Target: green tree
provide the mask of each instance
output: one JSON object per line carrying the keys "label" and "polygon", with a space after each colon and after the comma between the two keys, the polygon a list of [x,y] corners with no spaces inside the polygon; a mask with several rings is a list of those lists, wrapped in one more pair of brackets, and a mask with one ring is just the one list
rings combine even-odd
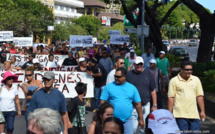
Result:
{"label": "green tree", "polygon": [[73,20],[74,23],[81,26],[82,27],[87,31],[89,35],[97,36],[97,33],[98,31],[101,27],[101,21],[97,18],[93,16],[80,16],[82,17]]}
{"label": "green tree", "polygon": [[53,33],[53,36],[54,40],[69,40],[69,36],[72,35],[86,35],[87,33],[87,31],[81,27],[82,26],[76,24],[72,24],[69,22],[65,24],[57,24],[55,25],[55,29]]}
{"label": "green tree", "polygon": [[123,30],[124,32],[124,26],[122,22],[119,22],[115,24],[111,27],[102,26],[99,30],[98,34],[97,38],[98,36],[98,40],[102,41],[103,40],[108,40],[109,38],[109,30],[118,30],[122,33],[120,34],[124,34]]}
{"label": "green tree", "polygon": [[199,48],[198,49],[197,62],[206,62],[211,60],[212,48],[215,36],[215,14],[210,13],[207,9],[200,4],[194,0],[182,0],[182,2],[198,16],[200,20],[200,26],[201,32]]}
{"label": "green tree", "polygon": [[0,30],[10,30],[14,31],[15,36],[28,36],[32,34],[36,35],[40,35],[41,37],[45,34],[47,34],[47,26],[49,25],[53,25],[54,21],[54,18],[51,9],[41,3],[41,2],[33,0],[3,0],[5,1],[0,1],[0,14],[2,14],[0,18],[0,22],[1,26],[0,25]]}

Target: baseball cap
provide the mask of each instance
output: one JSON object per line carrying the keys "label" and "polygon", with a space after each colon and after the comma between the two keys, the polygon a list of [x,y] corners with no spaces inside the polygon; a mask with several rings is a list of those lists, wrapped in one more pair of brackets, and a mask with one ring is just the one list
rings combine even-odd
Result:
{"label": "baseball cap", "polygon": [[80,57],[78,61],[81,62],[86,61],[87,60],[83,57],[81,57],[81,59]]}
{"label": "baseball cap", "polygon": [[165,109],[154,110],[150,115],[149,113],[148,120],[148,128],[150,128],[152,130],[153,134],[180,134],[180,130],[177,125],[176,121],[171,112]]}
{"label": "baseball cap", "polygon": [[43,78],[45,78],[51,80],[51,79],[55,79],[55,74],[53,72],[49,71],[48,71],[44,73]]}
{"label": "baseball cap", "polygon": [[165,54],[165,51],[160,51],[160,54]]}
{"label": "baseball cap", "polygon": [[143,63],[144,63],[143,58],[139,56],[138,55],[135,59],[134,63],[136,64]]}
{"label": "baseball cap", "polygon": [[155,59],[151,59],[149,62],[149,63],[156,64],[157,63]]}

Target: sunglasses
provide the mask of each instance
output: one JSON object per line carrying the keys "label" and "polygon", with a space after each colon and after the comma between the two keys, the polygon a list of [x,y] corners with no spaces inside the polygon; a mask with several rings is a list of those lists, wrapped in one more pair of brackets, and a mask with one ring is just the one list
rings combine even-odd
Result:
{"label": "sunglasses", "polygon": [[44,83],[46,81],[51,81],[51,79],[43,78]]}
{"label": "sunglasses", "polygon": [[182,70],[189,71],[193,71],[193,69],[184,69]]}
{"label": "sunglasses", "polygon": [[143,65],[143,63],[138,63],[140,64],[136,64],[134,65],[141,66]]}
{"label": "sunglasses", "polygon": [[14,80],[14,78],[13,77],[9,77],[5,80]]}
{"label": "sunglasses", "polygon": [[122,62],[120,64],[122,65],[126,63]]}
{"label": "sunglasses", "polygon": [[114,75],[115,78],[120,78],[124,76],[122,76]]}
{"label": "sunglasses", "polygon": [[32,76],[34,74],[25,74],[26,78],[28,76]]}

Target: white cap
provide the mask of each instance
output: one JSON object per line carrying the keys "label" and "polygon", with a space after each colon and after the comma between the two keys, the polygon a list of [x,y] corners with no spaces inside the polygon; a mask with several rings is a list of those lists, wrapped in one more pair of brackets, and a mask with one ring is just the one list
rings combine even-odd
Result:
{"label": "white cap", "polygon": [[81,62],[86,61],[87,60],[83,57],[81,57],[81,59],[80,57],[78,61]]}
{"label": "white cap", "polygon": [[160,54],[166,54],[165,51],[160,51]]}
{"label": "white cap", "polygon": [[149,63],[156,64],[157,63],[155,59],[151,59],[149,62]]}
{"label": "white cap", "polygon": [[34,63],[32,64],[39,63],[40,63],[38,59],[34,58],[32,62]]}
{"label": "white cap", "polygon": [[150,115],[149,113],[148,124],[148,128],[150,128],[152,130],[153,134],[180,134],[180,131],[178,127],[175,119],[172,114],[172,113],[167,110],[164,109],[154,110]]}
{"label": "white cap", "polygon": [[143,63],[144,63],[143,58],[139,56],[138,55],[135,59],[134,63],[136,64]]}
{"label": "white cap", "polygon": [[135,52],[134,49],[131,49],[130,52]]}

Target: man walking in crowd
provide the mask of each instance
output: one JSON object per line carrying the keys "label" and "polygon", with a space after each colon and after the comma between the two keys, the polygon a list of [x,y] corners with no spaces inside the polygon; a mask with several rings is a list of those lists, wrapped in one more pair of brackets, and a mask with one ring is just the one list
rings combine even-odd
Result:
{"label": "man walking in crowd", "polygon": [[156,59],[157,63],[157,67],[161,70],[162,74],[162,80],[161,87],[162,85],[161,89],[163,92],[164,93],[168,92],[167,91],[167,89],[169,81],[169,76],[170,66],[168,58],[164,55],[167,54],[163,51],[160,51],[160,53],[159,58]]}
{"label": "man walking in crowd", "polygon": [[106,84],[108,84],[114,81],[115,81],[114,75],[116,71],[116,69],[121,68],[119,67],[124,67],[125,63],[124,64],[124,59],[122,57],[118,56],[117,58],[116,56],[115,63],[115,68],[110,71],[107,77]]}
{"label": "man walking in crowd", "polygon": [[145,54],[144,52],[142,55],[143,60],[144,58],[144,67],[146,68],[150,66],[149,60],[150,62],[150,60],[155,58],[154,54],[152,52],[152,48],[148,48]]}
{"label": "man walking in crowd", "polygon": [[87,73],[93,77],[94,79],[94,97],[95,97],[94,101],[93,108],[98,108],[100,99],[99,100],[101,93],[101,89],[103,85],[104,87],[105,83],[105,82],[107,74],[103,66],[96,62],[98,61],[94,58],[92,58],[88,60],[88,62]]}
{"label": "man walking in crowd", "polygon": [[[152,110],[156,110],[157,108],[157,97],[155,87],[156,89],[155,82],[155,81],[150,71],[149,70],[144,68],[144,62],[142,58],[143,57],[137,56],[134,62],[134,70],[129,71],[126,77],[128,82],[129,82],[134,85],[135,85],[139,92],[141,99],[142,104],[142,108],[144,112],[144,121],[150,112],[150,103],[152,97]],[[134,111],[134,115],[136,115],[136,111]]]}
{"label": "man walking in crowd", "polygon": [[99,61],[99,64],[103,65],[103,66],[105,69],[108,74],[112,69],[113,67],[113,65],[111,58],[108,56],[107,50],[103,50],[102,53],[102,57]]}
{"label": "man walking in crowd", "polygon": [[[206,117],[205,110],[204,99],[204,95],[202,87],[201,82],[198,77],[192,75],[192,65],[190,62],[186,61],[181,64],[181,70],[179,74],[170,80],[168,94],[168,107],[169,111],[173,112],[173,114],[176,119],[178,125],[183,134],[194,133],[199,133],[196,131],[200,131],[200,119],[204,121]],[[199,114],[198,109],[197,104],[199,107],[200,112]]]}
{"label": "man walking in crowd", "polygon": [[120,120],[124,122],[124,134],[132,134],[136,131],[135,130],[136,124],[133,124],[132,116],[133,106],[133,102],[138,114],[138,118],[139,124],[141,127],[144,127],[143,114],[141,105],[141,101],[137,88],[133,85],[128,82],[126,82],[126,73],[127,73],[126,69],[122,68],[117,68],[115,74],[115,82],[113,82],[105,86],[102,92],[100,99],[101,99],[101,103],[105,103],[103,102],[108,101],[114,106],[114,117],[116,117],[120,119]]}
{"label": "man walking in crowd", "polygon": [[68,54],[68,58],[67,58],[64,60],[62,65],[65,66],[73,66],[77,65],[77,62],[75,58],[74,57],[72,52],[69,52]]}
{"label": "man walking in crowd", "polygon": [[55,74],[52,72],[45,72],[43,76],[44,88],[43,88],[39,90],[33,95],[32,99],[28,108],[28,112],[32,112],[36,109],[41,108],[50,108],[59,112],[61,115],[64,125],[64,134],[67,134],[67,127],[68,117],[67,112],[65,99],[63,94],[57,89],[53,88],[53,84],[55,79]]}

